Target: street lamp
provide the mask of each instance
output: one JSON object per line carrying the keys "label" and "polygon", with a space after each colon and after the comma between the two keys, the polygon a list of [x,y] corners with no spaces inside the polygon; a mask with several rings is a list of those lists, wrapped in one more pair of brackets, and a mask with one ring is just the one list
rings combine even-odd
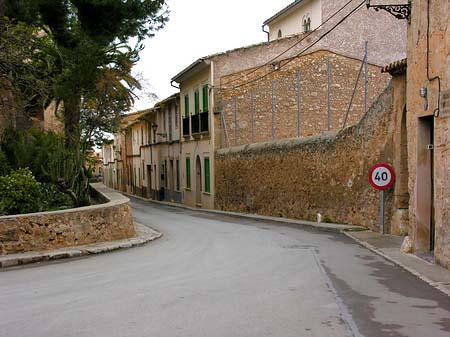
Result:
{"label": "street lamp", "polygon": [[151,127],[153,131],[153,143],[157,142],[156,141],[156,133],[158,126],[156,123],[152,123],[151,126]]}

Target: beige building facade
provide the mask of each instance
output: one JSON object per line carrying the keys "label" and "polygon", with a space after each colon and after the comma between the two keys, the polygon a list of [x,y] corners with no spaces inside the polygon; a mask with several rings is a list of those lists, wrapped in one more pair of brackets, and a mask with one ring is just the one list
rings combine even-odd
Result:
{"label": "beige building facade", "polygon": [[181,159],[180,132],[181,128],[179,94],[175,94],[156,104],[153,108],[141,111],[137,113],[123,116],[123,127],[121,132],[116,134],[110,144],[105,144],[103,148],[104,164],[104,183],[109,186],[118,190],[145,198],[156,200],[161,200],[182,203],[183,195],[181,187]]}
{"label": "beige building facade", "polygon": [[196,62],[193,66],[189,67],[172,79],[180,84],[180,95],[182,120],[182,137],[181,141],[182,151],[182,168],[181,182],[184,192],[183,202],[188,205],[206,208],[214,208],[214,147],[214,126],[211,122],[213,119],[213,111],[212,80],[211,62],[202,60]]}
{"label": "beige building facade", "polygon": [[[334,83],[336,96],[335,109],[339,109],[339,116],[334,119],[335,128],[342,127],[346,106],[350,100],[359,68],[364,59],[366,40],[368,45],[369,105],[381,93],[389,80],[389,75],[381,74],[381,66],[405,56],[406,42],[406,23],[397,20],[385,12],[377,16],[369,15],[366,7],[357,7],[358,1],[351,2],[344,10],[338,11],[347,1],[296,1],[264,23],[278,25],[291,35],[262,43],[200,58],[172,78],[172,82],[178,83],[180,90],[180,99],[183,128],[181,143],[183,157],[181,183],[184,190],[183,202],[189,205],[210,208],[214,208],[215,186],[215,168],[214,152],[220,148],[235,145],[233,137],[243,144],[249,143],[250,109],[244,109],[243,120],[238,121],[229,113],[225,113],[225,102],[234,90],[237,96],[244,96],[248,89],[247,82],[259,83],[265,91],[270,91],[270,81],[263,83],[257,78],[274,70],[288,70],[291,75],[303,67],[315,69],[317,74],[308,75],[308,79],[320,76],[321,82],[311,83],[311,88],[319,88],[320,96],[324,90],[326,95],[327,58],[334,59],[335,78],[345,79],[346,83]],[[292,117],[290,111],[282,101],[287,101],[280,98],[277,133],[286,137],[296,137],[296,133],[286,130],[285,124],[293,124],[285,119]],[[323,23],[320,29],[305,34],[300,25],[297,31],[282,27],[293,26],[292,22],[298,21],[304,10],[311,11],[311,31]],[[325,132],[328,128],[319,125],[326,122],[311,117],[311,131],[305,131],[304,136]],[[352,9],[356,10],[348,19],[327,36],[323,36],[327,30],[331,30],[337,21],[349,13]],[[350,114],[348,126],[357,123],[363,115],[358,107],[355,113]],[[322,111],[327,97],[316,97],[320,104],[316,106],[311,105],[307,108]],[[283,82],[280,90],[286,92],[285,88],[290,88],[292,84]],[[263,103],[270,109],[270,99],[265,99]],[[234,130],[248,129],[240,135]],[[361,100],[359,96],[355,104],[361,106]],[[287,99],[298,101],[293,95]],[[255,141],[266,141],[267,136]],[[391,41],[386,40],[386,35],[392,37]],[[354,78],[351,84],[348,78]],[[241,88],[236,93],[235,87]],[[279,76],[274,72],[273,77]],[[238,126],[232,126],[238,122]],[[334,17],[327,21],[330,16]]]}

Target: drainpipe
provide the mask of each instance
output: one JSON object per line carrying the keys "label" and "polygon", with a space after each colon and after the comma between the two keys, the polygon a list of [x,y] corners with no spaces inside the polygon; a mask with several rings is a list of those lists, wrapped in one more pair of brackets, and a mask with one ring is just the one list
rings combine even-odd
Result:
{"label": "drainpipe", "polygon": [[438,86],[437,107],[433,112],[433,116],[435,117],[439,117],[440,111],[441,86],[441,78],[438,76],[431,77],[430,72],[430,0],[428,0],[427,3],[427,33],[426,31],[427,37],[427,49],[426,53],[427,71],[427,78],[428,82],[431,82],[437,80],[438,82]]}
{"label": "drainpipe", "polygon": [[270,39],[270,35],[269,31],[266,31],[265,29],[266,25],[263,24],[262,27],[262,31],[267,34],[267,40],[269,43]]}
{"label": "drainpipe", "polygon": [[171,80],[170,85],[175,88],[179,90],[181,88],[173,84],[174,82],[175,81]]}

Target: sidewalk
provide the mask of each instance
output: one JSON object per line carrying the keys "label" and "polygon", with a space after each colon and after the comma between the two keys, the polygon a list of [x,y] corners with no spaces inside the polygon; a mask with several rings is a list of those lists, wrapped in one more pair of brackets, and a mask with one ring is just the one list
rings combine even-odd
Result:
{"label": "sidewalk", "polygon": [[301,227],[312,228],[323,231],[339,232],[343,233],[371,251],[383,257],[387,260],[401,267],[427,283],[441,291],[450,297],[450,271],[440,266],[420,258],[415,255],[402,253],[400,250],[404,237],[377,233],[360,226],[326,223],[321,223],[299,220],[267,216],[263,216],[255,214],[248,214],[196,208],[184,205],[173,203],[147,199],[127,194],[128,195],[137,199],[178,208],[182,208],[202,212],[243,218],[269,221],[294,225]]}
{"label": "sidewalk", "polygon": [[367,248],[388,260],[394,263],[413,274],[419,278],[450,296],[450,271],[440,266],[425,260],[413,254],[406,254],[401,252],[400,248],[403,241],[403,237],[377,233],[366,230],[358,232],[344,233],[349,237],[353,239],[363,246]]}
{"label": "sidewalk", "polygon": [[123,249],[140,246],[156,239],[160,238],[162,234],[141,224],[135,223],[136,231],[137,235],[129,239],[119,240],[107,242],[103,242],[75,247],[69,247],[53,250],[21,253],[17,254],[12,254],[4,256],[0,256],[0,269],[3,268],[10,267],[32,263],[41,262],[66,258],[78,257],[95,254],[103,253],[119,249]]}

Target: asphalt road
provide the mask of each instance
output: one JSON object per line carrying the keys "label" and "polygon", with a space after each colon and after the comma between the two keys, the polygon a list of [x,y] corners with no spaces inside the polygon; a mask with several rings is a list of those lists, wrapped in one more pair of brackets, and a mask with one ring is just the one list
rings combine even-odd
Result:
{"label": "asphalt road", "polygon": [[143,336],[148,337],[310,337],[358,336],[375,337],[450,337],[450,301],[448,297],[406,272],[355,243],[344,235],[292,228],[283,225],[215,215],[155,205],[133,199],[133,210],[136,220],[163,232],[163,238],[142,247],[80,259],[15,268],[0,272],[0,337],[62,337],[66,336],[107,337]]}

